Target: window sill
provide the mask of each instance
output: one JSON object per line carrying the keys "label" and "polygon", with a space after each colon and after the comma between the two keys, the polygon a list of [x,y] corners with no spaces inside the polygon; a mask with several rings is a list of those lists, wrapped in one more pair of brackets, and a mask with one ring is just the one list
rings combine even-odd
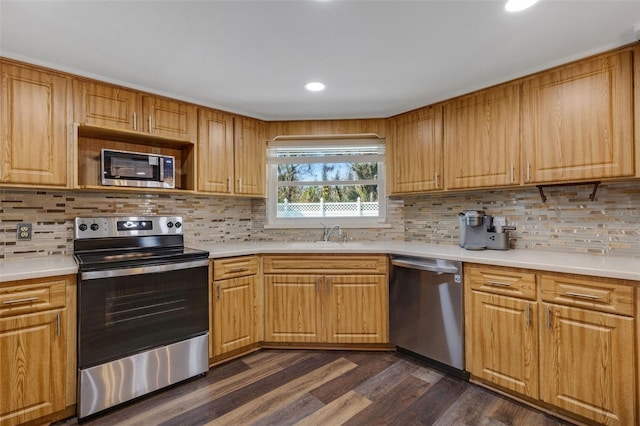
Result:
{"label": "window sill", "polygon": [[[326,226],[330,227],[334,225],[340,225],[341,228],[346,230],[351,229],[369,229],[376,228],[380,229],[387,228],[387,229],[392,228],[392,225],[388,223],[361,223],[351,222],[347,220],[328,220],[328,218],[323,222]],[[280,223],[276,224],[265,224],[263,229],[323,229],[326,227],[319,223]]]}

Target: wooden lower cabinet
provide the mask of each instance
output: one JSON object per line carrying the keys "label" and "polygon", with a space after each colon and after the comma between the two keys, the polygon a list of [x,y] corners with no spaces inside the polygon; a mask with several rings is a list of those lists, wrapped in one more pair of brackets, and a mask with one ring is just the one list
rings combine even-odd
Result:
{"label": "wooden lower cabinet", "polygon": [[265,285],[265,340],[273,342],[323,342],[322,293],[322,277],[310,275],[265,275],[264,279]]}
{"label": "wooden lower cabinet", "polygon": [[0,283],[0,299],[2,303],[0,311],[0,426],[11,426],[42,419],[55,419],[55,415],[75,403],[75,385],[75,370],[75,275]]}
{"label": "wooden lower cabinet", "polygon": [[475,291],[470,292],[470,310],[473,317],[470,322],[471,326],[467,332],[469,345],[472,350],[472,356],[467,357],[467,369],[480,378],[496,384],[504,388],[532,398],[538,398],[538,342],[536,314],[537,302]]}
{"label": "wooden lower cabinet", "polygon": [[249,347],[259,341],[259,311],[260,279],[257,256],[243,256],[231,258],[217,259],[212,262],[211,313],[210,338],[210,358],[216,359]]}
{"label": "wooden lower cabinet", "polygon": [[324,277],[327,289],[325,302],[326,310],[326,331],[325,338],[328,343],[387,343],[388,316],[386,315],[388,303],[386,279],[385,275],[332,275]]}
{"label": "wooden lower cabinet", "polygon": [[218,356],[257,342],[257,326],[256,297],[258,282],[257,275],[214,282],[216,292],[214,296],[213,311],[213,355]]}
{"label": "wooden lower cabinet", "polygon": [[540,314],[540,322],[545,324],[540,333],[540,349],[541,400],[602,424],[611,425],[635,425],[635,400],[634,325],[633,318],[550,304],[544,304]]}
{"label": "wooden lower cabinet", "polygon": [[[388,342],[388,291],[386,269],[386,256],[369,256],[303,256],[278,256],[264,257],[265,273],[265,341],[295,343],[376,344]],[[366,273],[356,270],[361,261],[362,269],[381,273]],[[328,274],[332,270],[343,270],[345,274]],[[303,273],[306,267],[309,273]]]}
{"label": "wooden lower cabinet", "polygon": [[[523,396],[529,401],[587,422],[608,425],[636,425],[636,321],[633,317],[635,300],[632,283],[627,281],[490,266],[466,264],[465,268],[466,350],[467,368],[473,378],[487,385]],[[509,277],[522,276],[530,283],[529,275],[535,275],[536,281],[528,297],[512,297],[501,294],[518,285],[518,281],[508,281]],[[493,289],[483,277],[490,277],[489,283],[497,283]]]}

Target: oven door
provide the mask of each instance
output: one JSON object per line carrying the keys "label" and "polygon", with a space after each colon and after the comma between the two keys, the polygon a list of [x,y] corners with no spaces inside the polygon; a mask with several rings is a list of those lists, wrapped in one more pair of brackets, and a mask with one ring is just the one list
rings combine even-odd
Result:
{"label": "oven door", "polygon": [[138,353],[148,349],[170,344],[208,332],[208,259],[195,261],[121,269],[81,272],[78,290],[78,342],[79,350],[78,367],[83,369]]}

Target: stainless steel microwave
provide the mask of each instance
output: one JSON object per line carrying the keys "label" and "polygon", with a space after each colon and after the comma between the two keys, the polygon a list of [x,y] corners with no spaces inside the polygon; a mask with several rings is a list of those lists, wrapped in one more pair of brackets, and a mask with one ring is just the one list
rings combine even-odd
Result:
{"label": "stainless steel microwave", "polygon": [[144,187],[149,188],[175,188],[175,158],[172,156],[165,156],[146,153],[101,149],[101,184],[108,186]]}

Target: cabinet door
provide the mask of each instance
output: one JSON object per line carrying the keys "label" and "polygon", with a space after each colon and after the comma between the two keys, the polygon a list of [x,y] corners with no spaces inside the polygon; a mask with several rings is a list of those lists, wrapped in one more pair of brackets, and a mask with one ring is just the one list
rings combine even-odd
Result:
{"label": "cabinet door", "polygon": [[66,355],[65,310],[33,315],[24,315],[0,320],[0,394],[0,425],[17,425],[46,415],[65,408],[65,377]]}
{"label": "cabinet door", "polygon": [[395,120],[395,136],[391,145],[392,172],[391,176],[392,182],[391,188],[393,193],[405,193],[418,192],[438,189],[442,189],[442,107],[433,107],[431,108],[424,108],[418,111],[402,115]]}
{"label": "cabinet door", "polygon": [[539,315],[546,325],[541,330],[540,364],[541,370],[541,400],[606,425],[635,425],[635,373],[633,319],[625,317],[575,308],[544,304],[544,311]]}
{"label": "cabinet door", "polygon": [[264,123],[256,120],[246,118],[236,117],[234,121],[235,172],[235,194],[242,195],[264,196],[266,175],[265,167],[266,159],[266,149]]}
{"label": "cabinet door", "polygon": [[233,119],[231,115],[211,110],[200,110],[198,112],[199,122],[198,129],[198,179],[197,184],[198,191],[231,194],[231,186],[234,180],[233,173]]}
{"label": "cabinet door", "polygon": [[468,96],[455,99],[446,105],[444,134],[446,173],[446,187],[450,189],[501,186],[518,184],[520,143],[519,114],[519,84],[510,84],[493,88]]}
{"label": "cabinet door", "polygon": [[79,123],[130,130],[143,130],[142,121],[140,114],[140,99],[137,92],[115,86],[74,80],[74,120]]}
{"label": "cabinet door", "polygon": [[328,343],[388,343],[388,301],[387,280],[385,275],[331,275],[324,278],[326,297],[326,334]]}
{"label": "cabinet door", "polygon": [[169,99],[152,96],[143,96],[142,100],[144,120],[144,131],[156,135],[172,138],[187,140],[195,142],[197,130],[197,112],[195,106]]}
{"label": "cabinet door", "polygon": [[213,327],[214,357],[252,344],[256,342],[257,318],[256,294],[257,276],[245,277],[218,281],[214,282],[213,295]]}
{"label": "cabinet door", "polygon": [[632,52],[624,52],[606,55],[542,73],[523,82],[522,136],[525,182],[537,183],[606,178],[610,177],[633,176],[634,172]]}
{"label": "cabinet door", "polygon": [[467,368],[473,375],[502,387],[532,398],[538,398],[538,338],[536,322],[536,303],[529,301],[474,291],[470,291],[467,305],[469,318],[468,327],[466,331],[467,357]]}
{"label": "cabinet door", "polygon": [[324,336],[322,324],[322,292],[323,282],[322,277],[310,275],[264,275],[265,291],[265,340],[273,342],[324,342]]}
{"label": "cabinet door", "polygon": [[0,115],[0,183],[20,184],[36,186],[67,186],[68,153],[67,134],[67,78],[31,69],[0,63],[1,78],[0,93],[1,110]]}

